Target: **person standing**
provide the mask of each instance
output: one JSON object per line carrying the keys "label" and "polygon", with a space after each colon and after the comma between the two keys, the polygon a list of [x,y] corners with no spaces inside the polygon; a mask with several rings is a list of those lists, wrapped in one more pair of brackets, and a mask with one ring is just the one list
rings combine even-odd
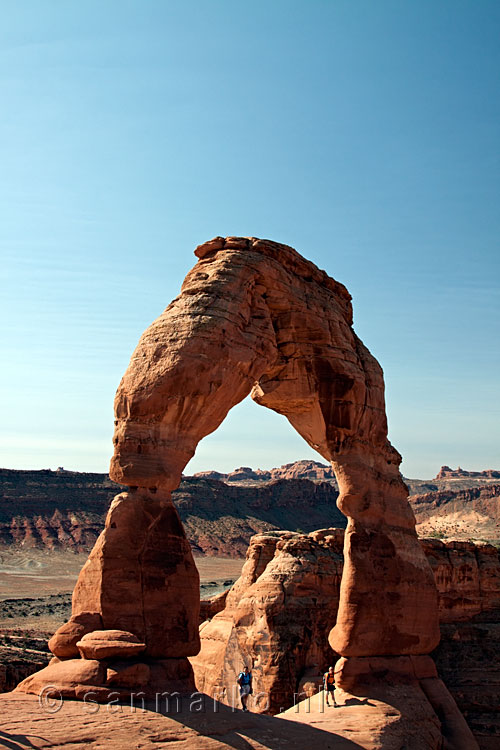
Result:
{"label": "person standing", "polygon": [[327,672],[324,673],[323,678],[323,683],[324,689],[326,696],[326,705],[330,706],[329,700],[329,696],[331,696],[333,700],[333,706],[337,707],[338,705],[335,698],[335,679],[334,670],[333,666],[330,666]]}
{"label": "person standing", "polygon": [[237,678],[237,682],[239,686],[240,697],[243,711],[248,711],[247,705],[248,696],[253,693],[252,682],[252,675],[247,666],[245,665],[242,671]]}

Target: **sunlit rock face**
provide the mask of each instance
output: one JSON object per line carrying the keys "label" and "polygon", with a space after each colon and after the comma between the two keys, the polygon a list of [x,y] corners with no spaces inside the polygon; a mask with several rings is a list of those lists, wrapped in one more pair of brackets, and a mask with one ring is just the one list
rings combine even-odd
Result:
{"label": "sunlit rock face", "polygon": [[199,441],[219,426],[230,409],[249,394],[255,401],[284,415],[305,440],[333,465],[341,492],[338,505],[349,519],[345,544],[345,565],[337,623],[330,637],[333,650],[345,656],[358,655],[420,654],[429,652],[438,642],[437,599],[431,572],[415,535],[413,514],[407,502],[407,491],[399,472],[400,456],[388,442],[382,369],[352,329],[351,297],[345,288],[288,246],[253,238],[216,238],[197,248],[198,263],[187,275],[180,294],[142,336],[116,395],[115,453],[111,465],[111,478],[147,493],[152,488],[165,496],[179,484],[184,466],[194,454]]}
{"label": "sunlit rock face", "polygon": [[332,464],[339,486],[338,506],[348,518],[344,547],[345,560],[337,619],[329,638],[333,651],[345,657],[427,654],[439,640],[436,591],[432,573],[415,535],[415,521],[399,471],[400,456],[387,439],[383,375],[380,366],[353,331],[351,298],[346,288],[287,246],[253,238],[219,237],[196,248],[197,263],[184,280],[180,294],[143,334],[116,393],[114,451],[109,476],[130,489],[116,498],[107,516],[106,526],[81,573],[73,596],[73,615],[86,613],[101,616],[104,629],[128,631],[146,645],[145,656],[152,659],[186,658],[199,650],[197,575],[184,531],[171,501],[171,491],[179,485],[182,472],[202,438],[217,429],[230,409],[249,394],[257,403],[283,414],[311,447]]}

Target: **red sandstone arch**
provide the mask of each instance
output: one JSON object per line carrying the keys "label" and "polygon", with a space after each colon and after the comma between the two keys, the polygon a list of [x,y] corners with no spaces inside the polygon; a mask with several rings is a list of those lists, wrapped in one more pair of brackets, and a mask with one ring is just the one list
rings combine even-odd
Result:
{"label": "red sandstone arch", "polygon": [[399,470],[401,457],[388,441],[382,369],[353,331],[350,296],[346,289],[288,246],[251,238],[217,238],[197,248],[198,263],[187,275],[180,294],[143,334],[118,389],[115,402],[115,450],[109,475],[130,489],[114,499],[103,531],[80,575],[73,597],[73,618],[49,643],[55,655],[77,655],[74,634],[88,613],[94,618],[85,630],[114,628],[131,632],[146,644],[146,656],[160,660],[170,676],[186,667],[181,658],[198,653],[198,577],[184,531],[170,497],[199,441],[219,426],[231,407],[250,394],[255,401],[284,415],[306,441],[333,465],[340,487],[339,507],[349,519],[345,537],[345,561],[337,622],[329,637],[333,649],[344,657],[430,653],[439,640],[435,583],[414,531],[415,522]]}
{"label": "red sandstone arch", "polygon": [[433,578],[415,535],[413,514],[407,502],[407,491],[399,472],[400,456],[388,442],[382,369],[353,331],[350,297],[346,289],[285,245],[254,239],[218,237],[195,250],[199,261],[186,277],[180,294],[142,336],[116,395],[115,453],[111,465],[111,477],[146,492],[152,487],[165,494],[179,485],[182,470],[193,455],[199,441],[220,425],[230,408],[250,394],[255,401],[284,415],[308,443],[333,465],[341,491],[339,506],[349,519],[346,537],[346,563],[337,625],[331,635],[332,648],[344,655],[427,653],[438,643],[437,613]]}

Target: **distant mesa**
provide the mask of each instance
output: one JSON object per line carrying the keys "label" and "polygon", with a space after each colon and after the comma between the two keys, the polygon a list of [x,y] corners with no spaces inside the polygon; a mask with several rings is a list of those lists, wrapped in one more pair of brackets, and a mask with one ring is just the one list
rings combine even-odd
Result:
{"label": "distant mesa", "polygon": [[207,471],[195,473],[193,476],[197,478],[213,479],[225,482],[264,482],[285,479],[309,479],[313,481],[328,481],[336,484],[335,475],[331,466],[312,460],[301,460],[291,463],[285,464],[278,468],[273,468],[269,470],[253,469],[250,467],[240,467],[229,473],[222,473],[214,471]]}
{"label": "distant mesa", "polygon": [[444,479],[462,479],[466,478],[489,479],[493,479],[500,478],[500,471],[490,469],[480,472],[468,471],[461,468],[460,466],[455,470],[446,465],[443,465],[436,476],[435,480]]}

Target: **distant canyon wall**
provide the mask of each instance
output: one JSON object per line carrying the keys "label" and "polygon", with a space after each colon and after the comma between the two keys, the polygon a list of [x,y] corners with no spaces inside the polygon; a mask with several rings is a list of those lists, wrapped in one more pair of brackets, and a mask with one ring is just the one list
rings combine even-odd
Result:
{"label": "distant canyon wall", "polygon": [[[346,519],[336,506],[338,492],[333,482],[296,478],[279,478],[253,486],[231,484],[202,476],[184,478],[180,486],[172,495],[194,552],[213,556],[244,557],[251,537],[256,533],[285,528],[308,531],[331,524],[345,529]],[[104,519],[110,503],[120,487],[104,475],[67,472],[0,470],[0,544],[53,549],[65,548],[77,551],[89,551],[104,527]],[[286,468],[284,473],[297,474],[297,470]]]}
{"label": "distant canyon wall", "polygon": [[[195,554],[217,556],[244,557],[252,535],[279,529],[306,531],[334,526],[345,529],[346,519],[336,507],[338,492],[330,468],[317,462],[301,461],[265,472],[256,471],[243,467],[218,479],[217,472],[205,472],[193,477],[186,477],[172,496]],[[120,488],[105,475],[64,471],[19,471],[3,469],[0,473],[0,544],[88,552],[103,529],[105,515],[113,497]],[[429,534],[453,536],[461,532],[461,539],[468,536],[490,540],[500,540],[500,483],[491,478],[478,486],[476,477],[468,480],[462,478],[436,480],[436,490],[417,494],[420,486],[425,490],[429,485],[419,480],[407,480],[414,493],[409,498],[423,537]],[[462,488],[462,482],[470,481],[473,486]],[[450,482],[461,483],[456,489],[450,488]]]}

